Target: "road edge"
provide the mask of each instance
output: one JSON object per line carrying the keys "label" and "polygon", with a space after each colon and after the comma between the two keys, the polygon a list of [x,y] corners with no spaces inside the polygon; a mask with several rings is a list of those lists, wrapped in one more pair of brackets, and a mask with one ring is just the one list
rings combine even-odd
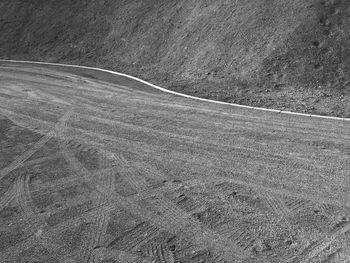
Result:
{"label": "road edge", "polygon": [[28,64],[48,65],[78,68],[85,69],[95,70],[104,72],[109,73],[114,75],[126,77],[137,81],[147,85],[158,90],[175,95],[191,99],[223,105],[226,105],[241,108],[251,109],[261,111],[278,113],[285,114],[301,116],[315,118],[329,119],[333,120],[344,121],[350,121],[350,118],[345,118],[329,116],[325,116],[312,114],[308,114],[281,110],[271,109],[259,107],[250,106],[213,100],[197,97],[181,93],[169,90],[153,84],[141,79],[127,74],[105,69],[93,67],[68,64],[55,63],[35,61],[6,60],[0,59],[0,62],[4,62]]}

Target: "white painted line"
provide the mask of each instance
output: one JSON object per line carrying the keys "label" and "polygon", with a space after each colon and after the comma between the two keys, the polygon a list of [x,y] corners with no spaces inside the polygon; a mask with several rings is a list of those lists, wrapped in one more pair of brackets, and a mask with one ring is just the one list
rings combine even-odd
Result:
{"label": "white painted line", "polygon": [[137,81],[164,92],[183,97],[197,100],[207,102],[223,105],[227,105],[242,108],[252,109],[262,111],[294,115],[310,117],[315,118],[329,119],[334,120],[346,121],[350,121],[350,118],[344,118],[328,116],[317,115],[292,112],[258,107],[249,106],[237,104],[218,101],[207,99],[197,97],[176,92],[166,89],[150,83],[146,81],[133,76],[122,73],[116,72],[109,70],[99,68],[83,66],[73,65],[67,64],[51,63],[45,62],[29,61],[7,60],[0,60],[0,62],[10,62],[28,64],[50,65],[55,66],[70,67],[77,68],[94,70],[108,73],[129,78]]}

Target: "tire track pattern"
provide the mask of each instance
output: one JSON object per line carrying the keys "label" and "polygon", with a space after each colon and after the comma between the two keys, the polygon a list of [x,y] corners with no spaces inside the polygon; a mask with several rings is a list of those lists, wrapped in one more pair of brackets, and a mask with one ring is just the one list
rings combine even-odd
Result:
{"label": "tire track pattern", "polygon": [[[84,262],[92,263],[98,261],[93,253],[93,250],[101,245],[108,225],[109,217],[109,211],[106,206],[111,199],[113,199],[115,188],[115,182],[113,166],[113,161],[110,155],[107,151],[96,151],[93,152],[100,156],[100,164],[102,171],[98,174],[101,179],[99,182],[98,190],[94,199],[94,206],[96,209],[91,217],[93,228],[88,237],[85,238],[85,241],[78,256],[78,259]],[[72,146],[72,141],[65,134],[65,126],[61,125],[58,135],[62,140],[60,144],[61,152],[71,168],[77,173],[80,178],[93,178],[93,174],[87,169],[84,166],[75,156],[68,146],[68,145]],[[74,145],[78,146],[81,144],[75,144]]]}
{"label": "tire track pattern", "polygon": [[102,204],[106,204],[110,200],[114,200],[115,186],[115,180],[114,173],[112,160],[107,152],[105,151],[100,153],[101,158],[100,163],[101,166],[104,170],[100,174],[100,181],[102,182],[99,187],[100,191],[103,191],[104,195],[98,197],[99,201],[97,205],[101,207],[97,209],[93,219],[93,223],[95,227],[88,239],[89,240],[85,249],[80,257],[86,262],[90,263],[99,262],[93,252],[94,249],[100,246],[105,242],[104,237],[107,230],[109,219],[109,210]]}
{"label": "tire track pattern", "polygon": [[162,244],[153,244],[148,252],[148,256],[153,259],[155,263],[175,263],[175,260],[173,255],[166,245]]}
{"label": "tire track pattern", "polygon": [[146,222],[142,222],[135,227],[120,238],[117,239],[111,242],[108,246],[108,248],[114,247],[123,251],[131,252],[135,252],[135,250],[143,244],[155,237],[159,234],[159,228],[156,227]]}
{"label": "tire track pattern", "polygon": [[295,263],[306,263],[324,251],[329,246],[339,237],[350,230],[350,224],[348,221],[346,224],[336,230],[330,231],[332,232],[326,235],[321,239],[314,242],[304,250],[301,254],[297,256],[293,259],[288,262]]}
{"label": "tire track pattern", "polygon": [[273,213],[277,216],[280,217],[284,217],[289,215],[290,213],[289,209],[288,208],[282,200],[275,194],[271,193],[267,191],[260,191],[260,194],[264,199]]}
{"label": "tire track pattern", "polygon": [[[181,232],[186,234],[188,236],[197,244],[199,244],[204,247],[211,247],[217,255],[221,255],[229,260],[232,260],[234,250],[236,256],[245,257],[248,255],[243,251],[234,243],[230,240],[215,233],[193,218],[184,211],[176,207],[176,205],[169,200],[164,198],[162,194],[158,194],[156,198],[152,198],[151,200],[146,200],[158,211],[152,217],[152,222],[157,225],[159,225],[172,233],[177,233]],[[128,167],[127,173],[124,178],[137,190],[139,196],[145,192],[149,192],[149,187],[144,178],[133,172],[133,168],[128,163],[125,158],[118,156],[117,158],[114,154],[115,159],[119,166],[124,167]],[[157,192],[154,188],[152,191]]]}
{"label": "tire track pattern", "polygon": [[216,232],[220,234],[221,235],[225,236],[237,245],[241,250],[247,252],[247,254],[254,245],[256,240],[255,238],[250,232],[243,228],[238,226],[234,226],[227,224],[223,224],[217,228]]}
{"label": "tire track pattern", "polygon": [[[33,208],[31,199],[30,195],[29,184],[30,179],[29,175],[22,175],[17,178],[14,188],[9,189],[4,196],[8,198],[3,198],[5,204],[6,204],[15,197],[25,213],[29,215],[33,215],[33,212],[29,210],[29,206]],[[68,111],[60,118],[58,123],[55,125],[55,129],[49,132],[38,141],[37,143],[24,153],[18,157],[17,157],[15,161],[5,168],[1,170],[0,175],[0,180],[9,173],[14,170],[23,165],[26,160],[27,160],[53,137],[61,125],[66,122],[70,115],[70,111]],[[13,192],[13,195],[10,193]]]}
{"label": "tire track pattern", "polygon": [[0,180],[3,178],[12,171],[16,169],[22,165],[27,160],[37,151],[44,145],[54,136],[55,132],[56,131],[51,131],[45,135],[28,150],[21,155],[16,158],[11,164],[4,168],[0,171]]}
{"label": "tire track pattern", "polygon": [[23,165],[23,163],[27,160],[36,152],[43,146],[53,137],[58,133],[62,125],[65,125],[65,123],[69,118],[72,112],[69,110],[63,115],[55,125],[53,129],[53,130],[50,131],[38,141],[29,149],[15,159],[11,164],[4,168],[0,171],[0,180],[4,177],[9,173],[19,167]]}
{"label": "tire track pattern", "polygon": [[27,175],[20,175],[18,178],[16,183],[17,199],[18,204],[23,212],[25,218],[26,224],[24,228],[24,233],[31,232],[35,232],[42,228],[46,223],[44,218],[39,215],[39,211],[37,211],[32,201],[30,193],[29,186],[30,176],[26,174]]}
{"label": "tire track pattern", "polygon": [[310,209],[316,205],[312,202],[311,201],[298,198],[287,197],[289,198],[286,200],[285,201],[286,206],[289,210],[291,214],[293,214]]}
{"label": "tire track pattern", "polygon": [[[84,262],[89,262],[93,261],[92,254],[91,254],[93,249],[100,241],[100,233],[106,224],[106,220],[105,215],[101,209],[106,202],[106,199],[104,195],[97,194],[94,199],[94,207],[98,208],[93,212],[92,219],[93,229],[90,233],[88,237],[85,238],[85,241],[77,258],[78,260],[82,260]],[[81,178],[92,177],[91,172],[85,168],[83,164],[75,157],[73,152],[68,147],[71,141],[65,134],[67,128],[64,121],[57,131],[57,136],[61,139],[59,144],[60,150],[68,164],[77,175],[78,179]],[[74,113],[74,109],[71,109],[70,114],[67,119],[68,120]]]}
{"label": "tire track pattern", "polygon": [[[56,250],[45,240],[41,240],[40,236],[44,228],[47,228],[47,224],[45,218],[41,216],[39,212],[36,208],[32,201],[29,185],[31,179],[30,174],[18,174],[18,176],[14,186],[14,191],[17,202],[22,211],[25,220],[25,224],[22,229],[25,234],[34,237],[34,240],[37,241],[51,252]],[[20,156],[14,164],[10,165],[10,168],[14,170],[15,169],[20,166],[47,142],[54,136],[57,131],[55,131],[69,119],[70,112],[68,111],[61,117],[59,121],[55,126],[55,130],[50,131],[49,133],[24,154]],[[59,258],[63,259],[67,259],[64,255],[55,255]],[[29,238],[30,240],[33,238]]]}
{"label": "tire track pattern", "polygon": [[0,199],[0,211],[1,211],[16,198],[17,194],[17,188],[20,186],[16,185],[19,183],[19,180],[16,180],[15,184],[10,187]]}
{"label": "tire track pattern", "polygon": [[[120,243],[122,248],[126,250],[130,249],[133,251],[146,242],[152,239],[156,234],[158,229],[165,229],[170,232],[183,234],[191,239],[193,244],[212,249],[216,254],[207,261],[219,262],[223,259],[221,257],[213,258],[217,255],[223,255],[230,263],[232,259],[231,255],[237,251],[244,258],[248,255],[253,239],[254,232],[249,230],[245,225],[239,226],[235,226],[231,225],[226,228],[219,229],[219,233],[209,229],[198,220],[192,218],[189,214],[198,208],[196,201],[201,202],[206,200],[199,198],[192,202],[188,202],[184,199],[180,201],[179,207],[171,200],[164,198],[164,191],[168,191],[172,187],[166,188],[158,187],[157,176],[149,178],[142,173],[142,164],[140,171],[136,169],[134,164],[129,164],[121,154],[101,161],[103,168],[115,165],[123,175],[125,180],[134,188],[137,194],[126,196],[119,196],[113,188],[115,186],[113,169],[100,172],[98,176],[102,179],[97,184],[92,186],[96,191],[92,192],[94,203],[93,208],[88,211],[84,210],[82,215],[78,214],[74,219],[69,218],[70,221],[75,221],[77,217],[87,217],[89,222],[92,221],[92,227],[79,253],[79,257],[76,261],[93,262],[99,262],[94,249],[104,243],[105,228],[108,222],[109,212],[116,204],[123,206],[131,211],[145,223],[136,233],[132,232],[129,233],[135,242],[131,242],[126,236],[124,241]],[[320,203],[324,201],[317,200],[318,196],[322,198],[322,194],[312,193],[301,193],[290,188],[282,189],[268,189],[268,183],[241,182],[240,184],[255,190],[253,194],[259,194],[265,202],[264,209],[267,203],[271,217],[289,217],[294,214],[309,208],[310,204],[309,200],[303,200],[302,194],[306,196],[305,198]],[[64,123],[59,131],[54,135],[63,138],[63,142],[61,148],[63,154],[71,167],[76,172],[77,176],[68,179],[72,181],[89,178],[93,179],[94,175],[76,158],[72,152],[68,151],[63,151],[69,143],[65,134],[69,134],[87,141],[91,138],[95,140],[91,143],[98,147],[106,147],[109,138],[111,143],[107,145],[112,151],[119,145],[126,147],[132,144],[133,150],[137,149],[140,144],[136,144],[132,139],[129,140],[125,139],[122,143],[118,144],[118,140],[123,140],[122,136],[109,136],[100,134],[104,132],[95,130],[93,134],[88,131],[84,133],[84,129],[71,129]],[[57,94],[57,98],[68,97],[66,99],[72,101],[74,105],[82,105],[86,104],[108,111],[113,104],[106,101],[105,93],[100,97],[92,85],[85,87],[77,87],[76,90],[66,87],[51,91]],[[28,215],[29,219],[33,221],[34,228],[40,227],[41,222],[41,218],[36,216],[36,212],[31,200],[28,186],[30,181],[30,176],[24,175],[20,175],[15,182],[15,186],[14,190],[9,189],[9,192],[5,194],[5,201],[1,204],[5,205],[12,200],[13,196],[17,197],[16,199],[22,207],[24,214]],[[346,232],[347,227],[343,224],[320,240],[315,242],[295,258],[296,262],[307,262],[314,257],[335,239],[340,235]],[[327,138],[327,135],[336,136],[336,131],[329,134],[321,134],[325,132],[314,132],[318,128],[317,123],[309,123],[305,126],[299,125],[296,127],[289,127],[298,121],[296,119],[290,124],[290,120],[282,119],[281,121],[277,120],[271,122],[281,127],[286,130],[286,136],[291,135],[295,130],[300,134],[305,134],[312,131],[312,136],[329,140],[332,146],[333,140],[339,140],[339,138]],[[239,124],[249,130],[258,127],[265,127],[271,123],[255,115],[243,116],[242,113],[230,113],[223,111],[223,114],[239,116],[234,119],[245,123]],[[254,147],[255,151],[254,156],[248,156],[253,161],[257,156],[262,158],[261,162],[265,162],[269,165],[276,164],[280,159],[277,155],[262,151],[265,149],[272,151],[274,147],[269,148],[270,146],[257,149]],[[152,107],[152,113],[156,108],[154,102],[150,100],[143,102],[144,96],[128,98],[129,93],[124,93],[126,101],[121,100],[123,107],[127,108],[126,104],[137,101],[138,105]],[[184,102],[178,101],[175,102],[170,99],[165,101],[160,97],[156,102],[168,107],[172,110],[180,108],[189,109],[187,108],[195,109],[195,107]],[[167,260],[165,248],[160,245],[155,245],[151,252],[157,260],[162,262]],[[214,159],[219,162],[216,152],[211,153],[216,147],[220,148],[222,145],[218,140],[216,144],[206,144],[208,148],[206,152],[206,157]],[[55,124],[39,120],[37,126],[44,127],[41,132],[45,133],[44,137],[48,135],[51,131],[46,134],[46,130],[52,130]],[[313,167],[299,163],[295,163],[295,169],[299,169],[306,175],[310,175],[308,168],[313,169]],[[247,179],[247,181],[255,179],[254,169],[244,169],[237,165],[232,167],[238,166],[239,172],[251,175],[253,179]],[[19,158],[17,165],[14,161],[15,168],[7,172],[8,167],[0,171],[0,179],[7,174],[22,165]],[[107,124],[105,128],[118,125],[117,122],[104,121],[96,118],[91,118],[94,123],[98,122]],[[178,151],[178,154],[173,156],[184,163],[186,157],[181,156],[182,151]],[[126,262],[135,259],[129,255],[118,259],[122,262]],[[217,116],[213,109],[203,109],[199,106],[199,110],[205,110],[205,114],[210,110],[213,116]],[[338,202],[346,206],[347,197]],[[131,131],[135,129],[135,125],[129,125],[127,128]],[[162,132],[162,136],[169,138],[169,132]],[[68,220],[59,225],[63,228],[67,226]],[[150,233],[148,238],[144,239],[143,232]],[[78,145],[72,145],[78,150],[85,150]],[[302,198],[289,199],[284,197],[298,196]],[[150,131],[141,127],[140,133]],[[232,121],[231,117],[226,116],[224,120]],[[240,150],[238,147],[232,148],[235,152]],[[340,139],[348,138],[341,134]],[[50,97],[41,96],[41,98],[47,98],[51,100]],[[199,165],[203,163],[197,162],[193,165]],[[147,170],[148,175],[154,171]],[[180,142],[174,139],[173,144]],[[329,200],[334,204],[337,200]],[[69,81],[76,79],[68,77]],[[165,117],[167,114],[166,109],[164,108]],[[103,155],[103,153],[98,152],[97,155]],[[340,156],[340,152],[333,156]],[[226,154],[222,154],[222,158],[225,158]],[[332,199],[326,195],[323,200],[327,198]],[[34,73],[31,68],[28,72]],[[285,144],[282,142],[281,150]],[[84,111],[84,106],[79,110]],[[148,204],[148,206],[143,207],[143,204]],[[180,111],[175,115],[181,115]],[[26,118],[28,124],[31,121]],[[191,129],[191,133],[197,133]],[[321,154],[321,158],[327,156]],[[202,146],[197,149],[204,149]],[[21,105],[16,103],[16,107]],[[86,136],[78,137],[82,134]],[[11,105],[7,104],[9,109]],[[219,112],[216,108],[215,112]],[[190,121],[193,119],[185,119]],[[272,172],[279,170],[275,169]]]}

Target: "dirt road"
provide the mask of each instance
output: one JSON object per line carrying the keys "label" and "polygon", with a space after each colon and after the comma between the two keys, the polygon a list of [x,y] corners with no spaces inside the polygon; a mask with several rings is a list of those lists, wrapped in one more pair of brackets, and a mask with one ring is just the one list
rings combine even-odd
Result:
{"label": "dirt road", "polygon": [[246,262],[349,262],[350,256],[350,122],[255,110],[194,100],[165,93],[131,79],[92,70],[0,62],[0,262]]}

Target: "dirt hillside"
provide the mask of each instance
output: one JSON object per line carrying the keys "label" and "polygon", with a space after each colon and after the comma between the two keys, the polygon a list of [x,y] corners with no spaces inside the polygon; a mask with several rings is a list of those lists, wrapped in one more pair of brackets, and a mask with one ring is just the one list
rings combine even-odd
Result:
{"label": "dirt hillside", "polygon": [[0,58],[63,62],[104,67],[135,75],[174,90],[202,97],[236,103],[320,114],[350,117],[350,1],[346,0],[164,0],[33,0],[1,0],[0,5]]}

